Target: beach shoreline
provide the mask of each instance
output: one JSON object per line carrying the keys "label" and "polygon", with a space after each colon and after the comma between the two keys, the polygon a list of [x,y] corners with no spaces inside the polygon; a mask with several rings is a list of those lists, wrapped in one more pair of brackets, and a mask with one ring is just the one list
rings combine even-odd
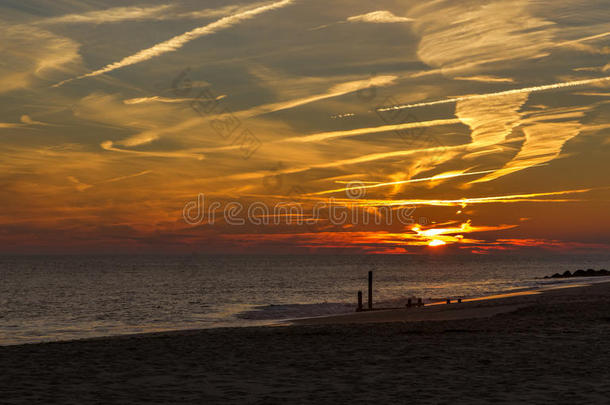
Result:
{"label": "beach shoreline", "polygon": [[[610,391],[608,337],[610,333],[610,283],[598,283],[589,286],[551,290],[538,294],[472,303],[455,304],[424,308],[431,314],[446,314],[436,319],[382,320],[372,323],[352,322],[316,323],[311,321],[279,327],[242,327],[166,332],[0,347],[4,370],[0,377],[0,396],[7,404],[38,403],[261,403],[310,402],[327,403],[369,401],[428,403],[487,403],[491,401],[542,403],[579,401],[587,403],[603,403]],[[373,311],[368,314],[385,317],[390,311]],[[461,314],[450,319],[442,318],[452,311]],[[368,313],[354,313],[346,316],[357,317]],[[400,312],[414,314],[418,312],[406,309]],[[472,311],[482,316],[469,317]]]}
{"label": "beach shoreline", "polygon": [[453,297],[448,305],[446,301],[435,301],[427,303],[419,307],[415,306],[402,308],[378,308],[371,311],[367,310],[345,314],[329,315],[288,320],[284,321],[290,325],[311,325],[365,323],[408,322],[454,320],[484,318],[526,307],[535,302],[538,295],[559,290],[575,288],[584,288],[599,284],[610,283],[610,279],[596,282],[585,280],[583,282],[507,292],[487,296],[466,298],[459,302]]}
{"label": "beach shoreline", "polygon": [[[178,328],[174,329],[168,328],[138,332],[84,337],[69,339],[57,339],[27,342],[9,343],[1,343],[0,347],[54,343],[64,343],[80,341],[107,339],[126,338],[149,335],[154,336],[166,334],[176,334],[212,330],[230,331],[234,329],[272,327],[280,327],[304,325],[367,323],[404,322],[455,320],[491,316],[497,313],[508,312],[524,306],[531,300],[508,300],[517,297],[530,296],[558,289],[586,287],[595,284],[610,283],[610,279],[584,279],[579,281],[574,280],[537,288],[513,289],[489,295],[462,298],[462,302],[458,305],[456,298],[451,298],[451,305],[447,306],[446,301],[432,298],[426,299],[420,308],[414,304],[411,308],[401,307],[387,307],[389,302],[377,303],[373,311],[356,312],[356,304],[353,312],[346,312],[303,317],[290,317],[283,319],[262,319],[252,325],[234,326],[221,326]],[[498,307],[497,310],[477,309],[491,306]],[[430,307],[442,307],[434,311]]]}

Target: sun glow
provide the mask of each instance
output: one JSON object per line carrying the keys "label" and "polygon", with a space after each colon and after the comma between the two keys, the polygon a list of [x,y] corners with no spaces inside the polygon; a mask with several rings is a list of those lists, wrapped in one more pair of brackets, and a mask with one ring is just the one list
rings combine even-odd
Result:
{"label": "sun glow", "polygon": [[439,246],[446,245],[446,242],[443,241],[438,239],[433,239],[428,245],[428,246],[435,247]]}

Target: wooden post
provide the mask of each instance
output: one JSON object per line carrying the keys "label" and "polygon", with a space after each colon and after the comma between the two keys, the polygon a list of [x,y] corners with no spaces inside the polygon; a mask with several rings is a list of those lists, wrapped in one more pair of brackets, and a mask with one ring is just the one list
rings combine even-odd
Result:
{"label": "wooden post", "polygon": [[372,292],[373,284],[373,272],[369,270],[368,275],[368,309],[371,310],[373,309],[373,290]]}
{"label": "wooden post", "polygon": [[417,307],[423,306],[422,298],[418,298],[417,306],[419,306]]}
{"label": "wooden post", "polygon": [[462,303],[462,299],[460,298],[458,298],[457,302],[460,303]]}
{"label": "wooden post", "polygon": [[408,298],[407,305],[407,306],[409,309],[412,305],[412,299],[410,298]]}
{"label": "wooden post", "polygon": [[362,297],[362,291],[358,291],[357,296],[358,294],[358,303],[357,312],[361,312],[363,310]]}
{"label": "wooden post", "polygon": [[447,300],[446,298],[446,304],[450,304],[451,302],[452,301],[448,298]]}

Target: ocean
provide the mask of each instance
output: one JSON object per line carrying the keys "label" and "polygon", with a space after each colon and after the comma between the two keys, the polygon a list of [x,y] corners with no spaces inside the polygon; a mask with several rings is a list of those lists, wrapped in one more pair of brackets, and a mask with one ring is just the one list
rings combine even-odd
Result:
{"label": "ocean", "polygon": [[610,268],[610,255],[589,256],[449,255],[245,256],[4,256],[0,258],[0,345],[31,343],[171,330],[264,325],[288,319],[351,312],[355,310],[358,290],[362,290],[366,301],[367,272],[374,271],[374,299],[376,307],[402,307],[408,297],[421,297],[428,301],[462,297],[476,297],[536,288],[559,283],[581,283],[587,279],[542,279],[546,275],[569,270]]}

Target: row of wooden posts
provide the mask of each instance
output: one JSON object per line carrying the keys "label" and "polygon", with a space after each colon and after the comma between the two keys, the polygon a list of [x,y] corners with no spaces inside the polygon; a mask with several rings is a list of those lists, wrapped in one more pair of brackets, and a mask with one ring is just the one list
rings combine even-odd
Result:
{"label": "row of wooden posts", "polygon": [[[369,270],[368,275],[368,306],[367,310],[373,310],[373,272]],[[359,312],[364,311],[362,299],[362,291],[358,291],[358,305],[356,311]],[[416,306],[420,307],[424,306],[422,298],[417,298],[417,302]],[[408,298],[406,306],[411,307],[413,306],[412,299]],[[458,298],[456,303],[461,303],[463,299]],[[447,299],[445,304],[450,304],[452,300]]]}

